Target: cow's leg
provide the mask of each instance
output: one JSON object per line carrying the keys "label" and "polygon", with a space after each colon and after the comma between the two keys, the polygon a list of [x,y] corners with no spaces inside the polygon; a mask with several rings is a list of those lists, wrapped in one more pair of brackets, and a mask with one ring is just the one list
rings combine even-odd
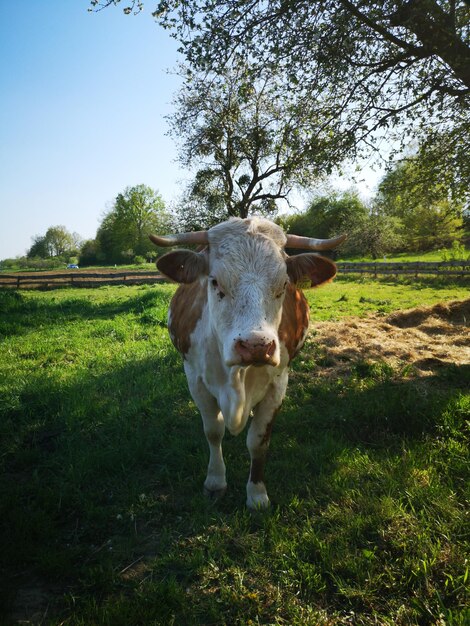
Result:
{"label": "cow's leg", "polygon": [[255,407],[247,438],[247,445],[250,455],[251,461],[250,474],[247,485],[247,506],[251,509],[265,509],[270,505],[264,481],[264,469],[275,416],[281,405],[284,397],[287,384],[287,372],[283,372],[277,383],[270,386],[264,399]]}
{"label": "cow's leg", "polygon": [[221,497],[227,489],[225,464],[223,459],[222,444],[225,428],[224,420],[221,413],[217,407],[215,411],[201,411],[204,426],[204,430],[209,446],[210,456],[206,479],[204,483],[204,493],[213,499]]}
{"label": "cow's leg", "polygon": [[200,411],[202,417],[204,430],[209,447],[210,455],[206,479],[204,483],[204,493],[211,498],[215,499],[221,497],[225,492],[227,487],[226,478],[226,470],[222,452],[222,441],[224,436],[225,428],[224,420],[214,397],[210,394],[200,378],[198,377],[193,378],[188,375],[188,381],[191,394]]}

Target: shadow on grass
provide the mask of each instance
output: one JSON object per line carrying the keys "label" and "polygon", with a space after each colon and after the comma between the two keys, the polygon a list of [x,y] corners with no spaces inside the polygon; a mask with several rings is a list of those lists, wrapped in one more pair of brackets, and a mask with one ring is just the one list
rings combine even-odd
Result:
{"label": "shadow on grass", "polygon": [[[111,299],[98,299],[100,291],[107,291],[107,287],[92,289],[93,299],[87,298],[85,294],[73,289],[73,295],[63,291],[57,294],[52,292],[48,293],[48,299],[37,299],[29,297],[20,292],[6,289],[0,289],[0,336],[19,335],[29,332],[38,328],[46,328],[53,325],[84,320],[99,320],[112,319],[121,314],[135,314],[143,316],[156,306],[161,309],[160,315],[152,318],[151,322],[166,326],[166,314],[172,293],[171,287],[165,286],[154,286],[146,288],[141,288],[134,297],[129,297],[127,293],[121,300],[118,296]],[[112,288],[117,294],[119,288]]]}
{"label": "shadow on grass", "polygon": [[[189,397],[179,357],[173,352],[160,360],[144,359],[96,376],[92,371],[72,383],[32,376],[15,409],[6,411],[2,421],[4,474],[1,480],[2,566],[4,600],[10,615],[25,620],[48,609],[70,617],[79,605],[85,620],[124,620],[153,619],[162,624],[176,616],[177,622],[215,624],[227,610],[227,624],[250,615],[255,619],[261,608],[244,590],[240,597],[229,588],[236,589],[236,569],[260,571],[266,557],[274,570],[262,577],[267,587],[282,584],[281,563],[265,544],[283,532],[284,525],[302,533],[302,512],[297,517],[291,502],[305,499],[304,509],[317,516],[334,501],[340,502],[348,489],[361,490],[375,482],[367,464],[347,479],[347,485],[336,477],[343,455],[359,449],[379,463],[389,459],[389,481],[371,490],[376,498],[404,488],[407,477],[401,464],[390,462],[402,449],[420,445],[424,438],[450,428],[445,412],[467,380],[468,367],[449,368],[423,381],[369,380],[369,384],[342,382],[294,382],[274,434],[267,475],[268,488],[278,508],[273,516],[258,520],[244,512],[244,488],[249,466],[243,436],[224,442],[230,489],[225,499],[215,505],[205,501],[201,495],[208,454],[198,414]],[[122,311],[141,311],[156,297],[151,290],[121,305],[86,309],[82,300],[45,307],[51,317],[64,315],[64,305],[71,315],[111,316]],[[332,603],[338,590],[330,577],[329,582],[303,590],[300,596]],[[270,620],[279,609],[286,620],[291,609],[276,606],[256,588]],[[38,601],[21,609],[27,585],[39,587]],[[214,593],[209,593],[208,563],[219,569],[220,575],[213,575]],[[378,531],[366,530],[360,540],[376,538]],[[299,575],[294,565],[293,579]]]}

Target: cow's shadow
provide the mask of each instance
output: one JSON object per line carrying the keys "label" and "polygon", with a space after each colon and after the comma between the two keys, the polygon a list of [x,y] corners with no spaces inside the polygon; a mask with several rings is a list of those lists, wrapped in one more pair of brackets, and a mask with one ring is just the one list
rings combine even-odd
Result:
{"label": "cow's shadow", "polygon": [[[224,447],[230,489],[224,499],[216,503],[206,501],[201,493],[207,462],[207,449],[199,414],[189,395],[178,354],[172,351],[167,356],[126,363],[96,377],[92,370],[66,385],[59,379],[34,377],[5,418],[18,426],[4,453],[3,493],[7,494],[2,513],[4,552],[5,600],[11,615],[18,610],[18,596],[32,576],[43,580],[45,602],[85,587],[91,595],[113,594],[121,584],[128,584],[128,594],[139,593],[140,582],[150,575],[154,583],[171,578],[187,585],[199,575],[197,563],[191,557],[194,538],[240,522],[240,514],[250,532],[263,531],[263,523],[244,512],[245,489],[249,465],[244,436],[225,438]],[[442,426],[438,419],[468,376],[468,366],[443,369],[425,380],[381,380],[362,385],[349,385],[343,380],[331,380],[327,383],[294,380],[276,424],[267,467],[267,483],[274,510],[288,509],[293,501],[312,499],[312,509],[319,513],[334,494],[331,477],[339,468],[343,451],[359,449],[378,459],[396,455],[405,440],[409,449]],[[121,572],[134,558],[140,565],[113,576],[106,582],[89,582],[101,571]],[[358,473],[353,479],[360,490],[370,477]],[[135,571],[135,580],[123,576]]]}

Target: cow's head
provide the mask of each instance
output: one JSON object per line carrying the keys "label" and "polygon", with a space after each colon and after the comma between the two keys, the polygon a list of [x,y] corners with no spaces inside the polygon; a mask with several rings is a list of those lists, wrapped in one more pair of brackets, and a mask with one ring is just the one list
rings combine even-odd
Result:
{"label": "cow's head", "polygon": [[280,227],[265,219],[259,218],[238,219],[233,218],[206,231],[161,237],[151,235],[151,240],[158,245],[175,245],[179,243],[195,243],[206,246],[203,251],[175,250],[158,259],[157,266],[162,273],[178,283],[190,283],[200,279],[202,288],[207,288],[211,324],[217,336],[225,364],[229,366],[242,365],[278,365],[280,361],[280,350],[278,334],[285,291],[288,283],[304,283],[308,280],[309,286],[317,286],[332,279],[337,271],[335,265],[326,258],[311,253],[288,257],[284,251],[285,246],[309,249],[329,249],[339,245],[345,236],[330,240],[320,240],[286,235]]}

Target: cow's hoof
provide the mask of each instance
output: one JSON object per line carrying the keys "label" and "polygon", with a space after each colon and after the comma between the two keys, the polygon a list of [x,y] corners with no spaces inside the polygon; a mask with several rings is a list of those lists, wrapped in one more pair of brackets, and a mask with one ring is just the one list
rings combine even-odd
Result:
{"label": "cow's hoof", "polygon": [[246,504],[248,509],[253,512],[266,511],[270,506],[270,501],[267,494],[260,494],[256,495],[248,496]]}
{"label": "cow's hoof", "polygon": [[209,489],[205,486],[204,485],[203,491],[204,495],[209,499],[212,501],[216,501],[223,497],[225,494],[227,490],[227,486],[224,487],[220,489]]}

